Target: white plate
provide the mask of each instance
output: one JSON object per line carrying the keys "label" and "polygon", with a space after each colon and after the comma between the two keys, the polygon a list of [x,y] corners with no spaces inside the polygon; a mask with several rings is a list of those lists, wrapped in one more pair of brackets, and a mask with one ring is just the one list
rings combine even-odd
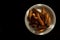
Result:
{"label": "white plate", "polygon": [[[39,35],[43,35],[47,34],[52,31],[56,23],[56,17],[55,13],[52,9],[52,8],[44,4],[37,4],[35,5],[34,5],[28,9],[25,15],[25,24],[28,30],[34,34]],[[31,27],[30,29],[29,22],[27,21],[27,17],[30,9],[31,10],[33,8],[37,8],[41,7],[39,8],[43,7],[43,6],[47,8],[51,13],[53,16],[53,21],[49,28],[47,28],[47,30],[41,33],[36,33]],[[41,10],[40,11],[41,13]]]}

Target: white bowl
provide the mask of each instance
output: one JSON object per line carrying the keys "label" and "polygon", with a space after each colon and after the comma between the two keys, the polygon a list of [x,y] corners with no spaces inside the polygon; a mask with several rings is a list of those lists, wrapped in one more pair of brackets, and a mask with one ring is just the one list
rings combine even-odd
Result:
{"label": "white bowl", "polygon": [[[44,4],[38,4],[34,5],[28,9],[25,15],[25,24],[28,30],[32,33],[38,35],[43,35],[47,34],[52,31],[55,26],[56,22],[56,16],[54,12],[51,7],[48,6]],[[47,8],[51,13],[53,15],[52,19],[53,18],[52,24],[46,29],[46,31],[40,33],[36,33],[35,30],[32,30],[34,29],[29,26],[29,21],[28,23],[27,17],[30,9],[31,10],[33,8],[37,8],[41,7],[39,8],[43,7],[43,6]]]}

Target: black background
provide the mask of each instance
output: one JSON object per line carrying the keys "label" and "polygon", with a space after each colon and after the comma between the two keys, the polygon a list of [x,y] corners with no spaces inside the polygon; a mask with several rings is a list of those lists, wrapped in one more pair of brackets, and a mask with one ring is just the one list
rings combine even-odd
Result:
{"label": "black background", "polygon": [[[26,28],[24,20],[25,14],[28,9],[29,8],[34,5],[37,4],[41,4],[39,3],[44,4],[45,4],[51,7],[54,11],[56,15],[56,19],[58,14],[57,9],[57,2],[54,0],[22,0],[18,1],[10,1],[2,3],[4,5],[0,7],[3,7],[3,11],[4,10],[1,14],[1,19],[0,17],[1,21],[0,24],[1,22],[0,27],[0,32],[3,32],[8,33],[6,32],[13,33],[17,33],[18,34],[19,33],[20,34],[20,38],[21,38],[23,39],[21,40],[26,39],[30,40],[28,39],[33,40],[38,40],[43,39],[41,40],[46,39],[53,39],[53,40],[57,39],[60,34],[59,29],[60,31],[58,24],[57,26],[57,21],[55,27],[49,34],[48,34],[41,36],[35,35],[30,32],[28,32],[30,31]],[[58,19],[59,19],[59,18],[58,17]]]}

